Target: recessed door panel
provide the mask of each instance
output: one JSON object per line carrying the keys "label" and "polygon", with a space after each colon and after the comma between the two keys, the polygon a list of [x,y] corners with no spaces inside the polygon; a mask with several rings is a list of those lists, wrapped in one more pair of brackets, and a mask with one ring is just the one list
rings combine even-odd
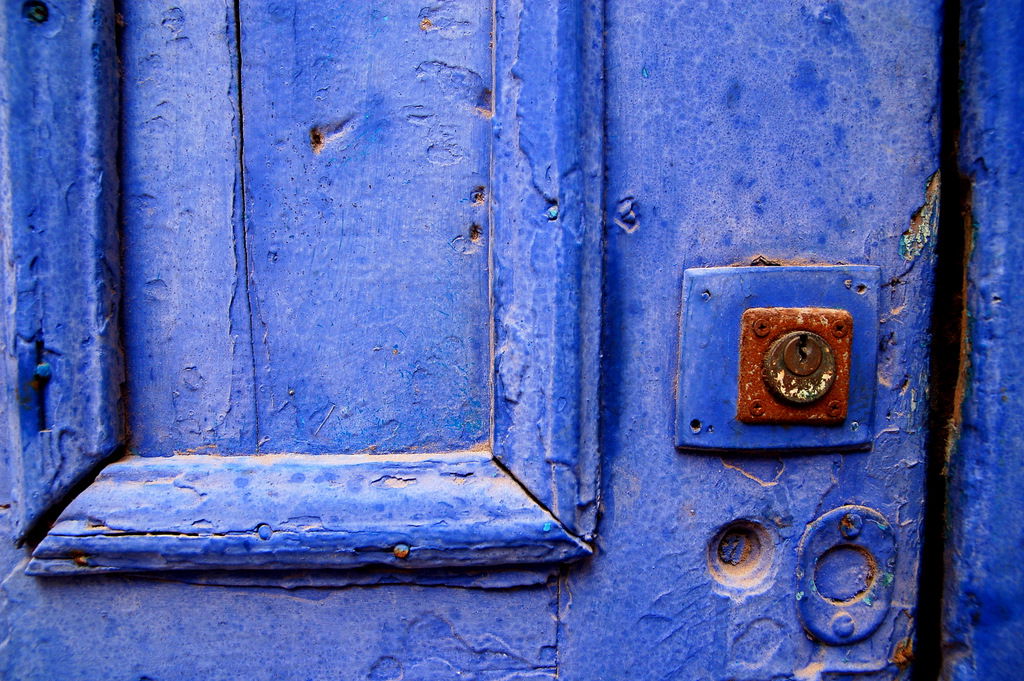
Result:
{"label": "recessed door panel", "polygon": [[257,388],[258,446],[260,451],[448,450],[482,443],[488,431],[488,365],[487,204],[491,102],[491,16],[488,2],[450,3],[443,12],[426,10],[421,3],[242,2],[240,8],[245,229]]}

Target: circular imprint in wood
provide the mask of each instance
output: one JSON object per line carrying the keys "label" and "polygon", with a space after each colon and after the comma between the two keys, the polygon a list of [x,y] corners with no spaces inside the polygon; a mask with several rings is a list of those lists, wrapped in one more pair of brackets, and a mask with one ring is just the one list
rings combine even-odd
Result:
{"label": "circular imprint in wood", "polygon": [[708,545],[708,565],[711,576],[722,585],[735,589],[751,589],[761,584],[769,572],[774,551],[771,533],[762,524],[746,519],[738,519],[719,529]]}
{"label": "circular imprint in wood", "polygon": [[845,605],[853,603],[867,594],[875,580],[877,572],[877,563],[869,551],[863,547],[849,544],[841,544],[832,547],[819,556],[815,563],[814,583],[817,591],[821,596],[836,605]]}

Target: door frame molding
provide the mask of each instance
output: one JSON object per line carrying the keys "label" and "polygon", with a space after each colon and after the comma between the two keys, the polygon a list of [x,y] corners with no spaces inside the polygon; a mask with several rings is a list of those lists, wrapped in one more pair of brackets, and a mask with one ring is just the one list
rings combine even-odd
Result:
{"label": "door frame molding", "polygon": [[[14,53],[35,60],[31,69],[9,75],[10,100],[3,151],[12,164],[11,261],[6,322],[21,321],[40,299],[63,303],[38,323],[48,348],[61,349],[42,380],[33,335],[18,327],[6,356],[12,400],[29,385],[43,386],[45,399],[20,402],[19,476],[20,536],[74,495],[36,549],[26,571],[38,575],[161,570],[340,568],[383,564],[410,569],[563,563],[590,555],[599,499],[598,411],[602,262],[602,6],[593,0],[504,2],[494,8],[494,102],[491,145],[490,263],[493,381],[490,443],[479,451],[421,454],[216,456],[126,457],[107,466],[85,490],[73,495],[125,441],[120,387],[124,370],[118,344],[119,283],[116,167],[117,89],[113,2],[94,0],[59,16],[67,47],[63,52],[37,50],[40,28],[9,7],[6,32]],[[88,178],[75,212],[48,213],[44,229],[32,229],[33,211],[17,201],[64,202],[55,190],[36,192],[33,184],[58,160],[72,181]],[[21,129],[56,114],[65,134],[31,146],[22,143]],[[32,267],[52,252],[66,257],[40,278]],[[68,97],[92,102],[85,115],[66,106]],[[60,439],[64,433],[91,433],[86,445]],[[39,104],[38,90],[49,85],[52,96]],[[67,249],[68,241],[92,247]]]}

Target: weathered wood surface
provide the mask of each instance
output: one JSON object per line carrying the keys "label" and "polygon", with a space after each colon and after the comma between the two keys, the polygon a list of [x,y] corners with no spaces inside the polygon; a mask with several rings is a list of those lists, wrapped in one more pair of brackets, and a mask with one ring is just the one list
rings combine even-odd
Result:
{"label": "weathered wood surface", "polygon": [[[348,678],[426,680],[454,677],[492,680],[552,678],[556,672],[557,616],[556,585],[506,589],[512,586],[544,584],[550,568],[465,572],[408,571],[318,572],[266,570],[262,578],[235,571],[210,572],[182,571],[151,580],[127,576],[40,579],[26,575],[25,553],[3,543],[0,556],[0,678],[45,680],[69,675],[82,679]],[[124,149],[141,160],[122,159],[138,192],[126,209],[145,211],[146,193],[169,200],[131,238],[151,238],[152,262],[142,257],[131,261],[136,299],[150,306],[131,317],[137,333],[155,325],[159,314],[167,314],[166,348],[148,345],[134,366],[148,368],[137,379],[137,395],[161,393],[149,419],[132,422],[140,455],[178,451],[175,441],[224,453],[250,453],[256,449],[255,421],[245,404],[245,348],[236,341],[245,319],[227,314],[239,310],[240,233],[237,203],[241,191],[219,159],[239,150],[224,135],[237,120],[232,109],[231,36],[220,6],[188,0],[125,8],[124,39],[144,51],[143,64],[126,60],[126,73],[142,77],[142,96],[132,102],[133,135],[154,134],[152,151],[141,138]],[[159,108],[202,133],[214,161],[198,169],[191,153],[200,143],[160,126]],[[432,13],[434,24],[460,31],[460,15],[487,11],[481,3],[445,2],[419,9]],[[160,304],[145,297],[152,272],[182,288]],[[136,465],[161,467],[191,457],[131,459],[110,470],[114,473]],[[203,258],[221,283],[214,292],[193,276]],[[177,248],[164,232],[177,229],[191,261],[175,262],[168,251]],[[12,533],[11,496],[0,491],[0,522],[5,533]],[[242,514],[233,481],[221,499],[224,514]],[[162,67],[151,51],[167,40],[177,74]],[[209,398],[210,411],[189,413],[197,394],[174,395],[182,385]],[[76,148],[67,137],[47,148],[50,155],[74,157]],[[207,184],[191,187],[198,199],[189,202],[187,173],[201,172]],[[174,335],[207,320],[213,325],[194,339]],[[385,586],[411,580],[429,584],[453,584],[464,588]],[[162,374],[161,369],[202,365],[205,372]],[[11,443],[14,417],[2,419],[5,443]],[[199,200],[214,213],[187,217]],[[472,501],[474,509],[503,501],[503,496]],[[362,25],[353,39],[370,38],[374,25]],[[159,423],[155,412],[168,407],[182,406]],[[48,2],[52,17],[59,17],[66,3]],[[9,477],[11,459],[2,459],[0,481]],[[12,4],[9,16],[20,22],[21,3]],[[174,99],[160,108],[161,92],[174,93]],[[194,303],[177,296],[194,289]],[[354,584],[376,585],[372,588],[330,588]],[[146,401],[134,400],[134,409],[147,410]],[[223,465],[245,466],[240,456]],[[222,408],[226,394],[233,404],[230,412]],[[481,467],[495,468],[479,453]],[[544,512],[529,500],[528,512]],[[165,492],[196,496],[177,488]],[[56,28],[48,37],[65,39]],[[486,329],[486,306],[479,317]],[[451,531],[441,523],[431,531]]]}
{"label": "weathered wood surface", "polygon": [[[710,2],[690,3],[608,0],[606,20],[607,258],[602,418],[603,508],[594,560],[569,571],[564,581],[559,677],[568,681],[600,679],[700,679],[837,678],[880,670],[880,678],[895,678],[913,628],[924,483],[928,335],[938,181],[937,98],[940,6],[934,1],[773,3]],[[672,446],[680,286],[685,268],[750,263],[759,256],[785,263],[881,265],[880,340],[873,451],[749,457],[680,453]],[[873,506],[897,528],[898,557],[893,605],[873,639],[850,646],[826,646],[809,641],[797,616],[796,546],[806,525],[831,508],[851,503]],[[733,592],[710,576],[708,548],[720,526],[739,517],[756,520],[769,529],[776,545],[768,576],[755,588]]]}
{"label": "weathered wood surface", "polygon": [[192,450],[231,453],[253,452],[256,444],[253,370],[241,216],[241,184],[234,3],[219,0],[212,2],[162,3],[127,3],[120,9],[124,27],[120,47],[123,74],[121,123],[122,223],[124,247],[124,346],[127,363],[128,412],[132,451],[145,456]]}
{"label": "weathered wood surface", "polygon": [[170,569],[249,569],[344,568],[368,565],[388,565],[398,568],[503,565],[558,562],[590,554],[588,547],[566,531],[556,519],[541,508],[482,451],[434,455],[302,455],[137,457],[108,466],[96,481],[71,504],[35,551],[28,571],[33,574]]}
{"label": "weathered wood surface", "polygon": [[114,64],[114,16],[109,2],[101,0],[53,6],[44,24],[26,18],[23,3],[6,3],[0,13],[4,66],[0,84],[0,130],[0,214],[4,288],[3,333],[3,399],[18,409],[9,413],[7,446],[16,490],[16,534],[22,534],[74,487],[81,475],[103,461],[122,443],[120,384],[122,380],[118,322],[119,258],[115,219],[117,190],[116,151],[117,92]]}
{"label": "weathered wood surface", "polygon": [[[165,583],[123,576],[40,580],[24,575],[26,556],[6,545],[0,552],[0,676],[15,679],[203,678],[536,679],[786,678],[895,677],[907,659],[907,637],[912,632],[921,512],[928,328],[936,194],[937,3],[909,0],[856,7],[837,2],[764,8],[722,0],[702,5],[609,1],[607,54],[609,183],[602,419],[606,494],[595,559],[567,570],[558,586],[495,591],[404,586],[334,589],[331,582],[293,574],[272,589],[267,581],[190,574]],[[865,263],[883,267],[880,366],[873,451],[752,458],[680,454],[672,447],[679,289],[685,267],[751,262],[757,255],[784,262]],[[809,641],[796,615],[796,546],[806,524],[833,507],[852,502],[875,507],[894,524],[898,540],[894,603],[875,639],[855,646],[829,648]],[[516,288],[495,291],[496,333],[505,335],[496,390],[498,452],[511,471],[532,483],[549,509],[577,509],[583,521],[597,510],[594,495],[563,494],[557,476],[577,464],[549,460],[538,474],[517,454],[530,451],[562,456],[546,442],[586,441],[585,429],[547,428],[541,417],[567,393],[542,384],[546,369],[572,363],[516,360],[510,348],[564,348],[565,299],[509,278]],[[543,265],[536,272],[560,271],[535,225],[553,226],[552,235],[573,244],[572,201],[573,184],[571,155],[547,163],[551,139],[513,135],[515,125],[547,119],[543,111],[503,112],[499,77],[495,132],[532,160],[507,171],[540,186],[516,207],[514,193],[497,196],[524,216],[494,225],[519,246],[508,261]],[[778,544],[766,580],[750,591],[725,588],[708,573],[708,544],[721,525],[738,517],[762,521]],[[563,63],[538,46],[500,56],[497,64],[516,65],[509,92],[543,93]],[[576,19],[541,3],[499,3],[499,22],[557,25],[570,55]],[[459,11],[480,11],[476,4],[432,2],[433,24],[459,28]],[[524,365],[523,400],[502,398]],[[534,313],[542,318],[540,330],[513,336]],[[600,15],[593,3],[581,9],[584,26]],[[554,226],[545,214],[554,195],[559,203]],[[366,40],[381,22],[358,24]],[[192,14],[190,2],[162,6]],[[509,445],[515,438],[533,442],[522,451]],[[12,515],[0,502],[0,518],[9,525]],[[514,64],[534,53],[540,64]],[[170,484],[166,493],[195,496]],[[513,438],[498,436],[511,422]]]}
{"label": "weathered wood surface", "polygon": [[[314,430],[296,405],[330,397],[333,388],[369,396],[407,416],[391,424],[446,438],[451,419],[416,405],[425,400],[446,411],[446,397],[399,383],[415,377],[440,381],[464,397],[466,384],[484,395],[492,390],[485,367],[476,379],[463,368],[490,343],[485,229],[475,222],[469,251],[453,253],[447,240],[424,271],[422,247],[408,251],[411,241],[371,258],[359,248],[338,247],[321,273],[305,269],[335,227],[354,243],[379,243],[378,231],[409,215],[375,194],[365,196],[365,210],[379,219],[345,228],[352,173],[393,184],[462,215],[486,216],[490,187],[475,184],[468,204],[442,192],[422,193],[426,180],[442,185],[482,179],[489,145],[436,164],[419,137],[400,134],[409,126],[457,132],[453,116],[463,121],[462,142],[474,148],[491,120],[490,93],[477,73],[451,63],[481,58],[480,45],[451,45],[450,29],[476,35],[490,26],[485,17],[457,12],[352,10],[372,23],[363,38],[401,43],[382,66],[358,41],[338,56],[320,19],[350,24],[348,14],[328,18],[303,5],[256,7],[241,16],[236,39],[232,8],[204,6],[198,11],[152,6],[121,18],[140,27],[126,36],[125,174],[126,278],[131,308],[125,316],[134,451],[145,456],[175,454],[170,461],[126,460],[110,468],[64,512],[37,552],[30,571],[40,574],[209,568],[338,568],[386,562],[410,568],[568,561],[590,552],[572,533],[592,531],[596,509],[595,372],[600,247],[593,212],[599,164],[596,144],[572,145],[582,127],[580,102],[594,100],[593,85],[582,93],[584,66],[594,78],[597,52],[581,45],[582,8],[558,14],[559,25],[548,28],[544,12],[501,25],[508,44],[496,156],[501,242],[494,249],[500,378],[495,392],[497,453],[512,477],[470,436],[493,487],[454,479],[442,455],[428,457],[419,467],[431,483],[386,495],[388,510],[368,481],[392,478],[393,463],[378,456],[353,460],[346,498],[330,514],[330,528],[290,523],[289,518],[320,517],[316,499],[337,475],[338,452],[422,449],[422,441],[378,439],[384,419],[355,417],[356,430],[319,435],[333,415],[333,403]],[[377,326],[346,305],[391,324],[401,317],[414,324],[411,344],[432,344],[437,325],[478,316],[472,335],[446,336],[448,346],[430,349],[437,375],[379,343]],[[316,123],[340,100],[361,92],[383,118],[372,128],[330,130]],[[278,467],[190,454],[249,454],[286,447],[279,468],[300,467],[299,483],[283,484]],[[202,63],[208,80],[197,93],[180,87],[173,102],[158,84]],[[214,147],[209,164],[198,150],[158,162],[198,125]],[[268,234],[299,249],[286,259],[298,270],[278,269],[278,250],[265,263],[252,258]],[[342,345],[363,342],[366,357],[383,352],[385,363],[377,367],[342,361]],[[472,295],[455,300],[460,278],[443,275],[452,266],[484,283],[474,307]],[[417,555],[397,561],[389,552],[404,534],[418,537]],[[269,411],[279,369],[291,376],[280,388],[289,398]],[[320,192],[320,209],[283,218]],[[429,320],[417,311],[425,296],[440,295]],[[194,165],[205,182],[199,195],[187,191]],[[564,68],[565,83],[540,77],[554,63]],[[418,172],[415,189],[387,157]],[[547,166],[559,170],[546,190],[536,184]],[[385,102],[372,93],[389,78],[395,87]],[[224,476],[233,474],[252,491],[240,495]],[[311,298],[329,283],[346,295]],[[424,512],[444,531],[423,534]],[[395,280],[385,298],[375,297],[383,280]],[[285,177],[300,171],[318,174],[298,183]],[[195,304],[192,290],[206,303],[198,313],[185,315]],[[176,482],[199,490],[200,506]],[[332,452],[318,461],[294,452]],[[328,230],[305,246],[310,229]],[[294,40],[287,60],[277,47]],[[566,94],[548,103],[556,83]],[[348,277],[352,267],[375,280]],[[364,127],[367,114],[344,123]],[[318,314],[330,323],[306,325]],[[263,307],[285,305],[267,317]],[[291,31],[309,22],[318,30]],[[342,422],[355,414],[343,405]],[[301,315],[296,300],[312,306]],[[301,355],[307,345],[322,354]]]}
{"label": "weathered wood surface", "polygon": [[257,378],[258,450],[264,452],[444,451],[481,444],[489,435],[488,213],[489,131],[491,112],[490,6],[485,2],[444,3],[435,9],[413,0],[387,3],[327,3],[299,0],[291,3],[241,2],[240,7],[246,229]]}
{"label": "weathered wood surface", "polygon": [[596,2],[534,2],[515,0],[496,5],[496,105],[493,136],[493,250],[494,380],[493,443],[495,456],[548,508],[580,534],[589,535],[595,528],[599,498],[597,441],[602,258],[601,197],[603,174],[601,12]]}
{"label": "weathered wood surface", "polygon": [[1024,432],[1020,395],[1024,384],[1024,357],[1020,351],[1024,330],[1024,240],[1021,229],[1024,212],[1024,46],[1021,41],[1024,17],[1020,2],[967,1],[962,6],[961,38],[963,42],[960,164],[969,186],[967,289],[967,356],[960,437],[949,462],[947,565],[951,568],[946,579],[943,648],[947,655],[943,678],[967,681],[1020,676],[1024,652],[1024,577],[1021,566],[1024,531],[1019,521],[1024,475],[1021,454]]}
{"label": "weathered wood surface", "polygon": [[117,576],[41,580],[15,572],[10,549],[4,547],[1,627],[6,644],[0,652],[0,675],[12,681],[43,681],[72,676],[79,681],[108,681],[121,678],[186,681],[248,679],[267,681],[287,679],[335,679],[429,681],[465,678],[487,681],[540,681],[554,679],[556,664],[556,587],[543,586],[512,590],[424,587],[406,585],[365,588],[324,588],[218,587]]}

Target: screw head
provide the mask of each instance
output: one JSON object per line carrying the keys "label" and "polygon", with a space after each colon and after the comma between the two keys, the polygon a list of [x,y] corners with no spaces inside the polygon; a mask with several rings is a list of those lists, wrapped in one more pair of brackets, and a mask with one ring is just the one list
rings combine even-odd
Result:
{"label": "screw head", "polygon": [[48,8],[45,3],[38,0],[32,0],[23,4],[23,15],[29,20],[40,24],[45,23],[48,19]]}
{"label": "screw head", "polygon": [[848,539],[854,539],[859,535],[863,526],[863,519],[858,513],[847,513],[842,516],[839,523],[839,528],[842,535]]}
{"label": "screw head", "polygon": [[832,621],[832,629],[836,636],[846,639],[852,636],[855,631],[855,621],[851,615],[845,611],[837,614]]}
{"label": "screw head", "polygon": [[752,416],[756,417],[760,417],[764,415],[765,409],[763,403],[759,400],[754,400],[750,405],[750,412]]}
{"label": "screw head", "polygon": [[828,407],[828,411],[829,415],[835,417],[840,415],[842,411],[842,406],[838,400],[834,400],[829,403]]}
{"label": "screw head", "polygon": [[394,546],[393,551],[394,556],[400,559],[404,559],[408,557],[410,553],[410,547],[405,544],[398,544]]}
{"label": "screw head", "polygon": [[752,330],[757,337],[763,337],[767,336],[771,329],[770,325],[766,319],[758,318],[752,322]]}
{"label": "screw head", "polygon": [[831,330],[833,337],[838,338],[842,338],[847,335],[849,328],[845,321],[840,320],[832,323]]}

